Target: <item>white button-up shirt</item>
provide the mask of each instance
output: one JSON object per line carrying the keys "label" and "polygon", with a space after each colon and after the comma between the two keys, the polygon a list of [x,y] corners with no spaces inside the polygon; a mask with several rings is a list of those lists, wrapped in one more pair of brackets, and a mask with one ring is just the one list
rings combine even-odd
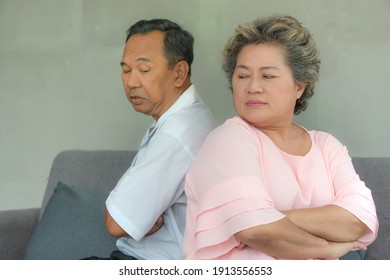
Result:
{"label": "white button-up shirt", "polygon": [[[182,243],[185,226],[186,210],[186,198],[184,192],[184,181],[186,173],[194,160],[203,141],[210,131],[216,127],[216,122],[210,111],[197,94],[193,84],[180,97],[161,117],[150,126],[142,140],[139,150],[131,166],[122,177],[106,201],[106,207],[113,218],[132,238],[122,237],[117,242],[117,248],[124,253],[139,259],[182,259]],[[162,213],[164,218],[164,224],[155,234],[144,236],[152,227]]]}

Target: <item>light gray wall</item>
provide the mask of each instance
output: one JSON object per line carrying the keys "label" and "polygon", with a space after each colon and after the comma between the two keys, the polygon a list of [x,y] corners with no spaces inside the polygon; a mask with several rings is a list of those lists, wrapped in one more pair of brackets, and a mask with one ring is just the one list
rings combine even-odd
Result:
{"label": "light gray wall", "polygon": [[151,122],[150,118],[134,112],[127,102],[121,86],[119,62],[121,58],[126,29],[133,23],[143,18],[168,18],[181,24],[195,35],[195,61],[193,67],[193,79],[204,100],[211,108],[220,122],[233,115],[230,95],[220,64],[220,52],[235,26],[260,16],[275,13],[288,13],[296,17],[312,31],[319,45],[322,59],[322,67],[319,85],[307,111],[296,120],[308,128],[328,131],[345,143],[353,156],[390,156],[390,96],[389,68],[390,56],[390,0],[336,0],[318,1],[306,0],[294,1],[232,0],[113,0],[109,1],[97,0],[0,0],[0,210],[40,206],[51,163],[56,154],[65,149],[136,149],[147,125]]}

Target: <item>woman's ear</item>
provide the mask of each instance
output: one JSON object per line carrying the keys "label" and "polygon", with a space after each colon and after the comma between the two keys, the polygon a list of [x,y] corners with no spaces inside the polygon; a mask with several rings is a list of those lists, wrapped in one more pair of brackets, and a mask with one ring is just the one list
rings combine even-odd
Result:
{"label": "woman's ear", "polygon": [[174,83],[176,87],[180,87],[185,83],[188,78],[189,72],[189,66],[187,62],[183,60],[180,60],[175,66],[175,81]]}
{"label": "woman's ear", "polygon": [[297,82],[296,85],[296,99],[299,99],[303,94],[305,90],[306,86],[306,82]]}

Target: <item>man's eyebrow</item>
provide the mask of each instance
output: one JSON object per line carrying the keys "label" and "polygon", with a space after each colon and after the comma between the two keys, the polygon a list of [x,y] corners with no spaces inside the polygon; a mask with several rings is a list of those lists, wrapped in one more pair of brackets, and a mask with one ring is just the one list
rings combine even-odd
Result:
{"label": "man's eyebrow", "polygon": [[151,62],[151,59],[143,57],[141,57],[136,60],[136,61]]}
{"label": "man's eyebrow", "polygon": [[[152,60],[148,58],[143,57],[139,57],[141,58],[136,59],[136,61],[145,62],[151,62]],[[124,62],[122,61],[121,60],[120,65],[121,67],[126,66],[128,65]]]}

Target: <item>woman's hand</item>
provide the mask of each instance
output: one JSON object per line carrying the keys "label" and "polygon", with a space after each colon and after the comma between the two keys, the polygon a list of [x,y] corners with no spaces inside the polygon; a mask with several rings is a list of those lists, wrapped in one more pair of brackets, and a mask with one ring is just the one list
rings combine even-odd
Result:
{"label": "woman's hand", "polygon": [[367,250],[367,248],[365,245],[358,241],[348,242],[343,243],[333,242],[328,241],[328,246],[326,250],[324,250],[324,257],[319,259],[325,259],[329,260],[333,259],[337,259],[351,251],[358,250]]}

